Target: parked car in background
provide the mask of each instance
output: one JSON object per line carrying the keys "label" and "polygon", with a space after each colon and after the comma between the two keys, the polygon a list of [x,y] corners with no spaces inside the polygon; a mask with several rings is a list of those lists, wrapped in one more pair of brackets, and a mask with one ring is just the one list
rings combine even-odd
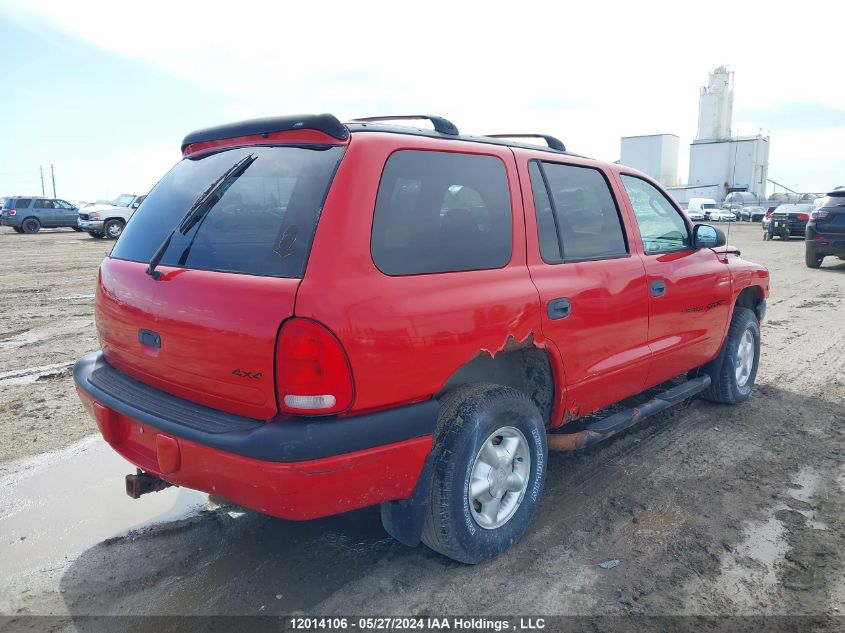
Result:
{"label": "parked car in background", "polygon": [[122,233],[125,226],[129,219],[146,197],[145,195],[124,194],[106,203],[95,203],[80,210],[78,214],[78,225],[80,229],[88,232],[92,237],[99,238],[117,239]]}
{"label": "parked car in background", "polygon": [[[788,222],[788,237],[799,236],[804,237],[807,223],[810,218],[810,214],[813,210],[813,205],[810,203],[801,203],[799,204],[791,203],[779,205],[773,212],[779,215],[783,214]],[[763,227],[765,231],[768,228],[768,224],[764,218]],[[770,222],[771,219],[771,213],[767,213],[767,217]]]}
{"label": "parked car in background", "polygon": [[706,218],[705,214],[702,211],[686,209],[684,212],[691,221],[704,221]]}
{"label": "parked car in background", "polygon": [[766,209],[761,206],[747,206],[749,207],[744,207],[739,210],[739,217],[740,221],[755,222],[763,221],[762,220],[766,214]]}
{"label": "parked car in background", "polygon": [[806,265],[811,268],[819,268],[825,256],[835,256],[845,261],[845,188],[838,188],[828,193],[823,199],[819,207],[811,212],[811,217],[807,224],[805,234],[805,257]]}
{"label": "parked car in background", "polygon": [[718,210],[719,206],[714,199],[702,198],[691,198],[688,204],[687,211],[699,211],[704,214],[705,218],[709,219],[711,211]]}
{"label": "parked car in background", "polygon": [[724,221],[731,222],[736,221],[737,217],[731,210],[725,209],[714,209],[710,211],[708,219],[712,221]]}
{"label": "parked car in background", "polygon": [[0,225],[12,227],[16,232],[31,234],[36,233],[42,228],[48,228],[67,227],[77,231],[80,230],[77,225],[78,209],[73,205],[61,199],[53,198],[13,196],[5,198],[0,213]]}

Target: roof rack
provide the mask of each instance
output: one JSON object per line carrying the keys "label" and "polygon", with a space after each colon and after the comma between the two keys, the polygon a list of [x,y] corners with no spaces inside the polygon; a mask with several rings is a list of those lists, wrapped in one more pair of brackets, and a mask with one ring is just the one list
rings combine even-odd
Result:
{"label": "roof rack", "polygon": [[563,143],[555,137],[543,134],[490,134],[485,136],[492,138],[539,138],[544,140],[550,149],[565,152],[566,149]]}
{"label": "roof rack", "polygon": [[194,131],[184,138],[181,148],[183,152],[187,146],[195,143],[276,132],[305,129],[318,131],[338,140],[344,140],[348,138],[349,133],[347,129],[337,118],[330,114],[311,115],[307,114],[282,117],[275,117],[245,121]]}
{"label": "roof rack", "polygon": [[431,115],[400,115],[396,116],[386,116],[364,117],[356,118],[349,122],[374,122],[389,121],[412,120],[428,120],[433,124],[435,131],[444,134],[454,136],[459,135],[458,128],[450,121],[442,117]]}

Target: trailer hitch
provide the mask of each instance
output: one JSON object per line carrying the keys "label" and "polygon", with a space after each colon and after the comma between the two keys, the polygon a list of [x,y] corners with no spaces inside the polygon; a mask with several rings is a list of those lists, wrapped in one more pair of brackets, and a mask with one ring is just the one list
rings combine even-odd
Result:
{"label": "trailer hitch", "polygon": [[142,495],[149,493],[160,491],[173,485],[152,474],[137,469],[136,474],[132,474],[126,475],[125,482],[127,495],[134,499],[138,499]]}

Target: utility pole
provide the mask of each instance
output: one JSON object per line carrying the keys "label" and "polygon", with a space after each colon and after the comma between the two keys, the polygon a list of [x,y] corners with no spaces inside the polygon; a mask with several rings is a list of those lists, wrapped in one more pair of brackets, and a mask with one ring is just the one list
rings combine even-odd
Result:
{"label": "utility pole", "polygon": [[56,191],[55,176],[53,163],[50,165],[51,171],[52,184],[53,194],[53,198],[57,198]]}
{"label": "utility pole", "polygon": [[43,171],[43,166],[40,166],[41,185],[42,191],[42,196],[45,196],[44,176]]}

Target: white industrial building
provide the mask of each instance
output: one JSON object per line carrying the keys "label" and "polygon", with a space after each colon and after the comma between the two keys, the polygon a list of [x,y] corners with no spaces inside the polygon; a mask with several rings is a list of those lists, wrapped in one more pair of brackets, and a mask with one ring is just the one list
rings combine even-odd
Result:
{"label": "white industrial building", "polygon": [[[684,204],[696,197],[712,198],[719,202],[728,194],[735,191],[748,191],[761,200],[765,200],[768,172],[769,138],[761,136],[733,136],[731,131],[733,100],[733,73],[723,66],[710,73],[708,85],[701,88],[699,99],[699,113],[697,137],[690,146],[688,179],[685,185],[679,187],[677,179],[678,138],[672,134],[646,137],[626,137],[622,139],[622,154],[620,162],[645,172],[665,186],[678,203]],[[665,166],[670,162],[675,164],[674,172]]]}
{"label": "white industrial building", "polygon": [[654,135],[623,137],[621,141],[621,163],[634,168],[648,175],[665,186],[673,186],[678,184],[678,177],[679,137],[673,134]]}

